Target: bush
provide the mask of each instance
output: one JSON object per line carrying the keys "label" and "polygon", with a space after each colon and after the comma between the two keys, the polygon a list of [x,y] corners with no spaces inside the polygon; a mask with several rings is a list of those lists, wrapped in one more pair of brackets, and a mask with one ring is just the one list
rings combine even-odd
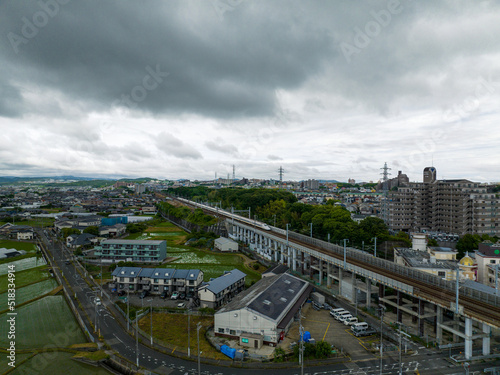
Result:
{"label": "bush", "polygon": [[215,309],[206,307],[202,308],[199,308],[198,311],[203,315],[214,315],[215,313]]}
{"label": "bush", "polygon": [[282,362],[285,360],[285,356],[286,354],[283,348],[279,347],[277,347],[274,352],[274,361],[277,362]]}
{"label": "bush", "polygon": [[254,270],[258,270],[260,267],[258,263],[254,263],[252,266],[252,267]]}

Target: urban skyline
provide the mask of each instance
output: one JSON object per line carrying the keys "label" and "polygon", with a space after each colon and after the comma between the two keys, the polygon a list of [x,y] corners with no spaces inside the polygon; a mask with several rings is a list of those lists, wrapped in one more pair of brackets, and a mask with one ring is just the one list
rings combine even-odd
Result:
{"label": "urban skyline", "polygon": [[464,178],[481,183],[498,181],[500,131],[498,131],[500,82],[499,55],[500,5],[490,1],[421,3],[408,0],[336,3],[289,1],[261,2],[214,0],[210,2],[173,1],[163,4],[153,3],[44,0],[39,2],[3,2],[0,6],[0,61],[4,70],[0,78],[0,176],[48,176],[143,177],[202,180],[232,176],[232,166],[236,164],[236,177],[278,179],[278,168],[285,168],[284,180],[324,179],[335,180],[378,181],[384,161],[392,168],[392,178],[400,169],[413,181],[420,181],[422,168],[433,165],[439,172],[438,179]]}

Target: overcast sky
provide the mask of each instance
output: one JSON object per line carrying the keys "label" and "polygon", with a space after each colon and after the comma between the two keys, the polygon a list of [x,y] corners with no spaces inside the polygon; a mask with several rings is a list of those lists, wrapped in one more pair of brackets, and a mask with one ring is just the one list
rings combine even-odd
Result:
{"label": "overcast sky", "polygon": [[228,0],[102,1],[52,0],[30,1],[0,1],[0,175],[31,176],[49,175],[114,176],[205,179],[228,176],[235,164],[237,178],[278,178],[278,167],[283,166],[286,179],[378,180],[385,161],[395,176],[400,169],[414,181],[421,181],[423,168],[432,164],[438,169],[438,178],[466,178],[476,181],[500,181],[500,4],[495,1],[438,1]]}

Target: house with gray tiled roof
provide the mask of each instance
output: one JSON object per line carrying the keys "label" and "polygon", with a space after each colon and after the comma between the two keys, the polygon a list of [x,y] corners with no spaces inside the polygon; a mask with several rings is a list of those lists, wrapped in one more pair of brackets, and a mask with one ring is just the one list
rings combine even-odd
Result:
{"label": "house with gray tiled roof", "polygon": [[164,292],[170,295],[174,292],[181,292],[195,296],[199,287],[203,282],[204,272],[198,269],[188,269],[156,268],[124,267],[118,267],[112,272],[113,282],[109,287],[118,291],[123,290],[133,292],[138,292],[146,290],[154,294],[160,294]]}
{"label": "house with gray tiled roof", "polygon": [[198,295],[200,302],[200,307],[217,308],[230,301],[230,300],[244,289],[246,274],[237,269],[233,269],[232,271],[226,272],[221,276],[201,285],[198,291]]}

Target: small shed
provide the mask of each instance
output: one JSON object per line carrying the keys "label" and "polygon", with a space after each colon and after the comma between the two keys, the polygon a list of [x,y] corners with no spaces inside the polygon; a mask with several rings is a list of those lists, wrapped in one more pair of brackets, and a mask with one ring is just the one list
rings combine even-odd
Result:
{"label": "small shed", "polygon": [[223,237],[217,238],[214,243],[214,248],[223,252],[234,252],[238,251],[238,243],[228,238]]}

